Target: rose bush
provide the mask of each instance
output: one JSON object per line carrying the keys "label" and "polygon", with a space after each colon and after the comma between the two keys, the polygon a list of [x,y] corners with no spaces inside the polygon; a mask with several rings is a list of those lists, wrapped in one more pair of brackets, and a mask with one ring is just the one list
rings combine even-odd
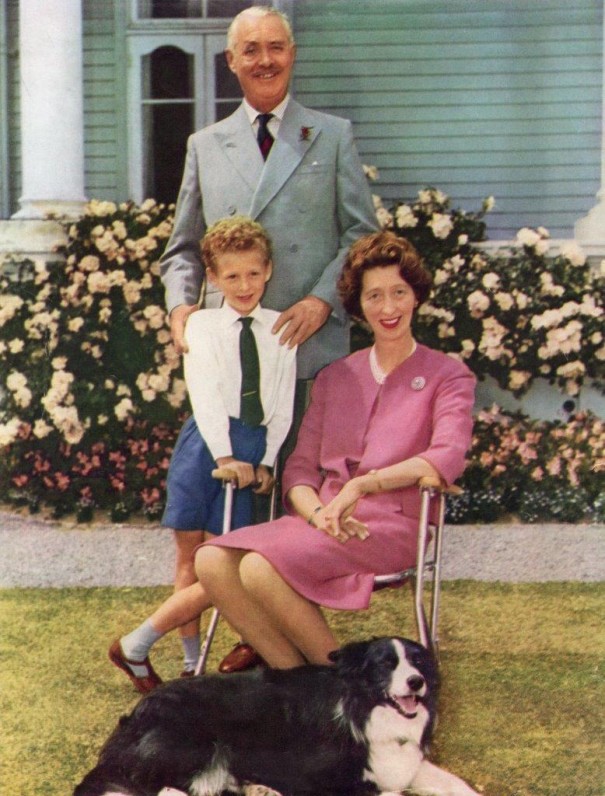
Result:
{"label": "rose bush", "polygon": [[387,211],[379,198],[375,199],[382,225],[413,242],[423,256],[434,276],[434,289],[429,300],[419,310],[416,322],[416,336],[420,341],[465,361],[477,377],[493,376],[502,388],[519,397],[529,389],[535,378],[541,377],[570,395],[577,395],[586,380],[591,379],[602,387],[605,374],[605,341],[603,330],[605,279],[603,273],[594,274],[581,250],[573,241],[567,244],[554,256],[548,256],[549,238],[547,230],[522,228],[517,235],[516,245],[490,253],[477,247],[485,235],[484,215],[494,206],[493,198],[486,199],[480,212],[472,214],[450,209],[450,199],[435,188],[419,191],[417,202],[410,204],[399,203]]}
{"label": "rose bush", "polygon": [[[27,504],[32,511],[51,505],[56,516],[73,511],[83,521],[102,508],[117,522],[138,511],[156,519],[162,511],[168,461],[188,405],[180,361],[170,340],[158,263],[172,228],[173,209],[148,200],[143,205],[90,202],[83,217],[66,227],[67,241],[55,261],[4,262],[0,281],[0,492],[5,500]],[[378,219],[417,245],[435,276],[435,290],[418,318],[416,334],[421,341],[465,360],[478,376],[491,375],[517,395],[539,374],[575,395],[586,377],[601,379],[603,364],[602,313],[603,278],[591,274],[582,254],[572,247],[553,258],[547,257],[548,238],[544,230],[523,230],[513,251],[490,254],[476,248],[485,236],[484,216],[494,203],[490,198],[476,214],[450,209],[449,198],[431,187],[419,193],[417,201],[387,209],[376,199]],[[468,495],[450,508],[451,520],[476,521],[516,511],[528,520],[550,516],[556,503],[559,518],[574,504],[575,516],[602,517],[603,470],[602,429],[597,419],[582,415],[565,424],[544,424],[497,411],[479,416],[465,483]],[[357,345],[367,341],[360,327],[355,328]],[[513,443],[523,440],[522,455]]]}

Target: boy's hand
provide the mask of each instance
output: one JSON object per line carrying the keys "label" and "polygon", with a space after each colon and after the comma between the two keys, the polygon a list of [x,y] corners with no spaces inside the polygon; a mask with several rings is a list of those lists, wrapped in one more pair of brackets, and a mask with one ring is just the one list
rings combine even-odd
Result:
{"label": "boy's hand", "polygon": [[199,308],[197,305],[188,305],[182,304],[174,308],[170,314],[170,326],[172,339],[178,354],[188,353],[188,347],[185,341],[185,328],[188,317]]}
{"label": "boy's hand", "polygon": [[218,467],[224,467],[228,468],[234,472],[236,476],[237,484],[238,488],[244,488],[256,483],[257,478],[254,467],[250,463],[237,460],[231,456],[226,457],[221,457],[216,460]]}
{"label": "boy's hand", "polygon": [[256,494],[263,495],[269,495],[275,482],[275,479],[268,468],[264,465],[259,465],[256,469],[256,481],[258,486],[253,490]]}

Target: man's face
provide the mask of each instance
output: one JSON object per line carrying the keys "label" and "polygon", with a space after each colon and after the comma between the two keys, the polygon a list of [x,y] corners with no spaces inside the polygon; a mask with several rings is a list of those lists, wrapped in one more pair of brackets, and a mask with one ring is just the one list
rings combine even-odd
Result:
{"label": "man's face", "polygon": [[246,99],[257,111],[267,113],[282,101],[288,90],[296,49],[289,41],[287,33],[281,20],[277,16],[247,17],[244,14],[236,28],[234,49],[226,51],[227,61],[231,70],[237,77]]}

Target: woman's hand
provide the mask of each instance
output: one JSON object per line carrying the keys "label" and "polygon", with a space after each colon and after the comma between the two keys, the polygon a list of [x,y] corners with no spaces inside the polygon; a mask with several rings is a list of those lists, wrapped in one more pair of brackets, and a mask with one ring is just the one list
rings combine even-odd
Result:
{"label": "woman's hand", "polygon": [[275,479],[269,469],[264,465],[259,465],[256,469],[256,481],[257,487],[253,490],[255,494],[264,495],[269,495],[275,483]]}
{"label": "woman's hand", "polygon": [[369,536],[368,526],[352,516],[359,499],[364,493],[358,479],[352,479],[347,482],[336,496],[314,516],[314,524],[321,530],[343,543],[354,537],[364,540]]}

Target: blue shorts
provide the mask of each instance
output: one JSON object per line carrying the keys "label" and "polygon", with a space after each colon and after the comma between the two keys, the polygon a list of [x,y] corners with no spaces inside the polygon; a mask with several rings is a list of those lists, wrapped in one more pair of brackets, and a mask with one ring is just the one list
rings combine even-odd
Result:
{"label": "blue shorts", "polygon": [[[188,418],[180,432],[170,463],[167,478],[167,501],[161,524],[176,530],[203,530],[217,535],[222,533],[224,506],[224,490],[221,482],[212,477],[211,472],[217,465],[200,433],[192,415]],[[229,431],[234,458],[248,462],[257,467],[260,463],[266,451],[266,426],[249,426],[231,417]],[[253,497],[252,487],[234,490],[231,529],[250,525],[253,520]]]}

